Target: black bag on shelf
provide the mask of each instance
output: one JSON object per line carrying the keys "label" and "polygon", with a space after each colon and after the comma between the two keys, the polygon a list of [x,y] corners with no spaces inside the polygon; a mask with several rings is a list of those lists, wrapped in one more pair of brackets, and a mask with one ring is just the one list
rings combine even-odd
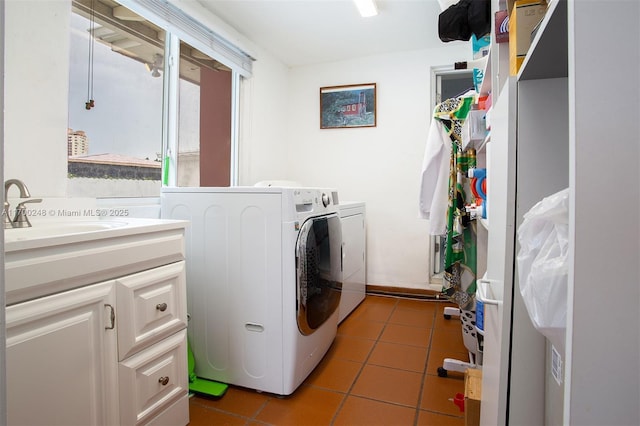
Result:
{"label": "black bag on shelf", "polygon": [[448,42],[456,40],[469,40],[471,36],[471,31],[468,20],[468,10],[471,0],[460,0],[456,5],[455,3],[439,14],[438,25],[439,38],[444,42]]}
{"label": "black bag on shelf", "polygon": [[480,38],[489,33],[491,27],[490,14],[490,0],[460,0],[459,2],[451,6],[439,14],[438,25],[439,38],[444,42],[448,42],[456,40],[468,41],[474,33],[476,38]]}
{"label": "black bag on shelf", "polygon": [[478,39],[490,33],[491,29],[491,4],[490,0],[471,0],[468,10],[468,18],[471,31],[476,37]]}

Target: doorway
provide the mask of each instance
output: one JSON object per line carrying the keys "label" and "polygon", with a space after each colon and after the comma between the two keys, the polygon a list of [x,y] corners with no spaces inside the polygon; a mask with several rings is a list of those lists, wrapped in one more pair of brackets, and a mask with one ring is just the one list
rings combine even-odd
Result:
{"label": "doorway", "polygon": [[435,66],[431,68],[431,107],[434,107],[442,101],[450,98],[457,97],[474,88],[473,73],[473,69],[455,69],[451,66]]}
{"label": "doorway", "polygon": [[[435,108],[436,105],[447,99],[457,97],[474,88],[473,75],[473,69],[454,69],[454,66],[437,66],[431,67],[431,108]],[[430,250],[429,283],[438,286],[442,286],[442,273],[444,269],[444,258],[442,249],[445,243],[445,236],[430,235]]]}

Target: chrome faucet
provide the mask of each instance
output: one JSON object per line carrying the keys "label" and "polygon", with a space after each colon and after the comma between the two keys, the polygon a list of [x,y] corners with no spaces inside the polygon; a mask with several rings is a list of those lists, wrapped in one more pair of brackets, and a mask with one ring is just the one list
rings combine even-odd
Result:
{"label": "chrome faucet", "polygon": [[30,227],[32,226],[28,219],[26,212],[26,208],[24,204],[29,203],[37,203],[42,201],[42,199],[31,199],[20,202],[17,206],[15,215],[13,219],[10,218],[10,205],[7,200],[10,187],[14,185],[17,186],[20,192],[20,198],[30,198],[31,196],[25,184],[21,181],[17,179],[10,179],[5,182],[4,205],[4,209],[3,213],[4,217],[4,228],[17,228]]}

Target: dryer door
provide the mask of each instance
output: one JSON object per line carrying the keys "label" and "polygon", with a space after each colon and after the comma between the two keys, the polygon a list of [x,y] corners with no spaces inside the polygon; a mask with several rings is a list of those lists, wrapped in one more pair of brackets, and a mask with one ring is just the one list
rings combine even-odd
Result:
{"label": "dryer door", "polygon": [[340,219],[336,213],[330,215],[311,218],[304,222],[300,230],[296,247],[297,289],[297,321],[300,332],[304,335],[312,334],[318,328],[333,314],[339,305],[342,282],[342,240]]}

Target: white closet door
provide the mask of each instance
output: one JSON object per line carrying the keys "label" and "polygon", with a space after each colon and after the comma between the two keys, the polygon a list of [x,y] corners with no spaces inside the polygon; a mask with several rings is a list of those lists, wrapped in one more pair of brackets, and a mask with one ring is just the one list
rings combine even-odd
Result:
{"label": "white closet door", "polygon": [[491,140],[487,147],[488,220],[489,228],[487,247],[487,284],[478,283],[487,287],[488,298],[500,301],[498,305],[484,304],[484,330],[485,334],[483,360],[483,393],[480,424],[487,425],[506,424],[508,375],[510,340],[510,322],[513,279],[514,237],[515,161],[515,121],[516,82],[512,77],[506,84],[493,108]]}

